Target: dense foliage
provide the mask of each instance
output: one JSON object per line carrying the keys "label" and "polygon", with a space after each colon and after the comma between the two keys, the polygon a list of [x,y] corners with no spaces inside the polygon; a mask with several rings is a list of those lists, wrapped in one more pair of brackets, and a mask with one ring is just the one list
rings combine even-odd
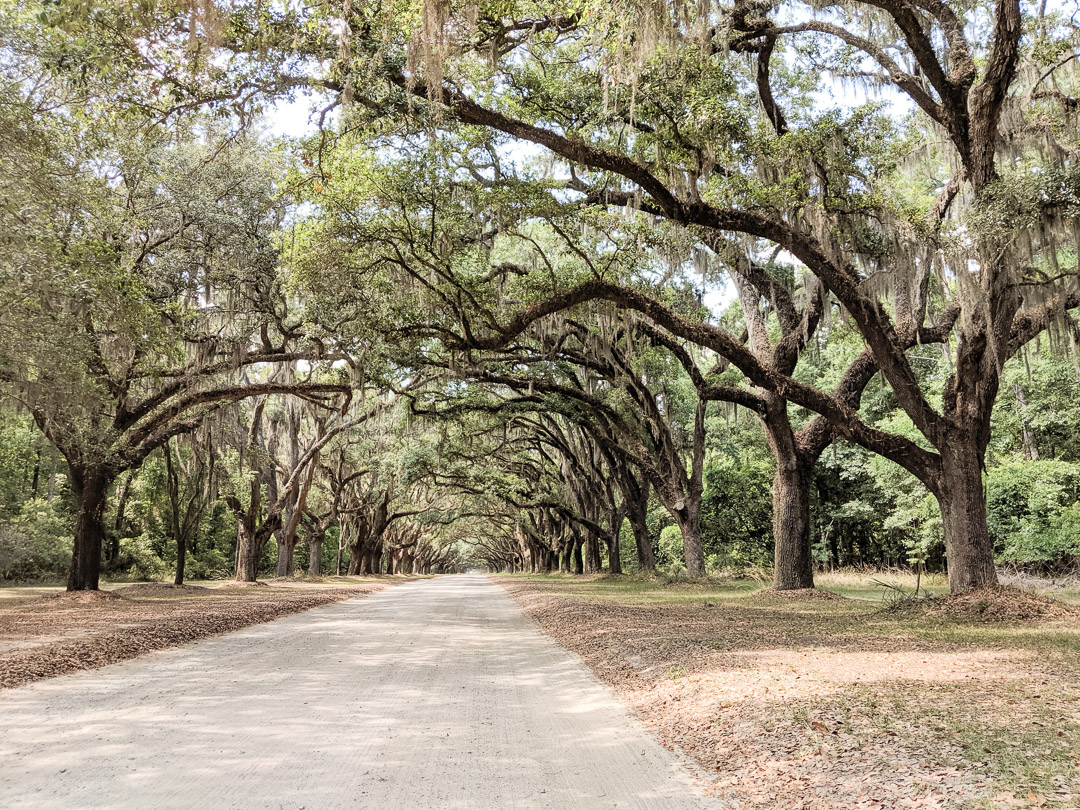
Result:
{"label": "dense foliage", "polygon": [[[8,168],[0,179],[0,313],[0,578],[68,577],[69,588],[96,588],[99,573],[155,578],[454,570],[467,565],[550,571],[771,571],[777,588],[812,587],[815,568],[847,566],[947,568],[954,591],[993,584],[997,565],[1068,571],[1080,556],[1080,274],[1076,23],[1056,10],[1004,0],[960,4],[745,2],[714,4],[385,2],[270,5],[242,2],[102,4],[62,1],[0,11],[0,142]],[[314,109],[305,138],[272,137],[265,128],[303,104]]]}

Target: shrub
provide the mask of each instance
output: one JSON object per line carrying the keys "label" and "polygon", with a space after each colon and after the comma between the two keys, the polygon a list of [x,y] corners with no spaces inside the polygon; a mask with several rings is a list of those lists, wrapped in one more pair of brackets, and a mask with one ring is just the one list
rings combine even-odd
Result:
{"label": "shrub", "polygon": [[670,525],[663,528],[660,534],[658,561],[658,567],[667,572],[674,573],[685,568],[683,553],[683,540],[681,532],[677,526]]}
{"label": "shrub", "polygon": [[0,578],[10,580],[30,580],[63,577],[69,567],[71,558],[73,530],[70,516],[58,507],[58,502],[41,499],[32,499],[23,503],[19,513],[10,521],[0,525]]}
{"label": "shrub", "polygon": [[1019,460],[1006,463],[990,470],[987,479],[988,523],[996,544],[999,562],[1048,568],[1059,568],[1069,564],[1080,554],[1080,464],[1054,460]]}

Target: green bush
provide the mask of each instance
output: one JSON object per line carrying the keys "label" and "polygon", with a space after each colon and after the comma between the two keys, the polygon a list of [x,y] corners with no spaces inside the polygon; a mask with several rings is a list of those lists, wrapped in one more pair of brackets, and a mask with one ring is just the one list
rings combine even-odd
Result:
{"label": "green bush", "polygon": [[772,467],[766,462],[746,463],[727,462],[708,468],[705,472],[705,489],[702,501],[702,539],[709,569],[725,569],[758,568],[771,565],[773,552],[771,488]]}
{"label": "green bush", "polygon": [[11,520],[0,525],[0,579],[15,580],[51,579],[64,576],[70,564],[73,539],[73,528],[71,518],[57,500],[49,501],[38,498],[24,502],[18,514]]}
{"label": "green bush", "polygon": [[198,554],[193,554],[189,551],[187,557],[185,569],[185,579],[204,579],[229,578],[233,572],[231,559],[222,551],[216,548],[199,549]]}
{"label": "green bush", "polygon": [[685,569],[685,564],[683,554],[683,540],[681,532],[677,526],[669,525],[661,530],[659,543],[658,566],[661,570],[672,573]]}
{"label": "green bush", "polygon": [[126,540],[124,551],[124,561],[127,572],[131,578],[143,581],[159,581],[165,579],[171,572],[170,566],[162,560],[157,551],[162,543],[145,533]]}
{"label": "green bush", "polygon": [[1059,568],[1072,564],[1080,551],[1080,464],[1054,460],[1013,460],[990,470],[987,477],[987,500],[989,529],[994,538],[999,562],[1048,568]]}

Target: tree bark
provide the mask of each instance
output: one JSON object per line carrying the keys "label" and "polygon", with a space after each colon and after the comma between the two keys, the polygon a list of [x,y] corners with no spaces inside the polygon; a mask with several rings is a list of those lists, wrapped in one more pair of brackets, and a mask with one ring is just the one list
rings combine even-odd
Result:
{"label": "tree bark", "polygon": [[985,493],[982,480],[982,453],[975,442],[960,440],[946,446],[941,454],[942,466],[941,482],[934,492],[941,510],[947,555],[950,592],[957,593],[996,585],[998,581],[993,554],[993,543],[988,530]]}
{"label": "tree bark", "polygon": [[596,573],[600,571],[602,567],[602,563],[599,546],[599,538],[591,531],[587,531],[585,542],[585,568],[588,573]]}
{"label": "tree bark", "polygon": [[238,522],[236,557],[236,573],[235,580],[243,582],[253,582],[257,580],[258,557],[256,549],[257,544],[253,533],[243,521]]}
{"label": "tree bark", "polygon": [[692,471],[686,486],[686,494],[683,504],[674,511],[683,537],[684,560],[689,576],[700,577],[706,574],[701,529],[701,506],[703,490],[703,470],[704,466],[706,402],[699,397],[695,417],[691,465]]}
{"label": "tree bark", "polygon": [[72,486],[78,506],[72,559],[67,585],[67,591],[98,590],[102,548],[105,535],[103,520],[108,490],[113,477],[108,470],[98,467],[80,470],[72,469]]}
{"label": "tree bark", "polygon": [[295,532],[290,536],[286,534],[283,529],[276,534],[277,550],[277,559],[275,575],[278,577],[287,577],[294,576],[295,572],[294,559],[293,561],[296,538]]}
{"label": "tree bark", "polygon": [[1014,392],[1019,414],[1022,431],[1023,446],[1026,454],[1030,460],[1038,460],[1039,454],[1030,425],[1030,419],[1028,415],[1028,404],[1021,385],[1018,383],[1014,385]]}
{"label": "tree bark", "polygon": [[348,567],[346,572],[348,576],[354,576],[367,572],[363,570],[368,553],[360,543],[349,546],[350,556]]}
{"label": "tree bark", "polygon": [[273,519],[254,530],[246,521],[238,521],[237,558],[237,570],[235,580],[241,582],[253,582],[257,581],[258,568],[262,555],[269,540],[280,523],[279,519]]}
{"label": "tree bark", "polygon": [[793,458],[780,460],[773,481],[774,587],[778,590],[792,590],[814,588],[809,518],[810,485],[812,472],[797,455]]}
{"label": "tree bark", "polygon": [[176,547],[177,559],[174,580],[174,585],[184,585],[187,547],[186,540],[182,533],[176,534]]}
{"label": "tree bark", "polygon": [[312,576],[319,576],[321,573],[321,563],[322,559],[324,535],[320,532],[312,532],[308,538],[309,557],[308,560],[308,574]]}
{"label": "tree bark", "polygon": [[121,536],[124,528],[126,506],[130,489],[135,473],[131,470],[120,489],[113,530],[108,547],[107,558],[110,563],[116,562],[119,557]]}
{"label": "tree bark", "polygon": [[675,512],[676,521],[682,535],[684,560],[689,575],[695,577],[705,576],[705,564],[701,534],[700,515],[700,498],[696,504],[688,504]]}
{"label": "tree bark", "polygon": [[766,394],[767,409],[763,420],[769,445],[776,463],[772,494],[774,550],[774,588],[778,590],[794,590],[814,587],[809,518],[810,490],[815,454],[808,455],[800,451],[789,420],[786,401],[771,394]]}
{"label": "tree bark", "polygon": [[620,547],[619,527],[616,527],[612,534],[608,543],[609,573],[614,574],[622,574]]}
{"label": "tree bark", "polygon": [[[656,561],[648,530],[647,521],[648,481],[646,480],[636,492],[632,499],[626,498],[627,515],[634,536],[638,567],[642,571],[653,571],[656,567]],[[628,491],[624,490],[624,498]]]}

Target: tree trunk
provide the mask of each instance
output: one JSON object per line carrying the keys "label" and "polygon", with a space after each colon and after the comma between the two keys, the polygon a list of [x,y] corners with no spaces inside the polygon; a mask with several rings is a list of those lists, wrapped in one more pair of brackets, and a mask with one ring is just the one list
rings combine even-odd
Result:
{"label": "tree trunk", "polygon": [[942,464],[942,478],[935,494],[941,511],[946,545],[950,591],[954,594],[996,585],[998,581],[993,554],[993,543],[988,529],[985,494],[982,479],[982,455],[975,442],[961,440],[947,445],[941,454]]}
{"label": "tree trunk", "polygon": [[585,542],[585,568],[588,573],[596,573],[600,571],[602,567],[602,562],[599,545],[599,538],[591,531],[587,531]]}
{"label": "tree trunk", "polygon": [[703,469],[704,463],[706,403],[699,399],[696,411],[693,441],[692,473],[686,485],[686,495],[683,504],[677,504],[674,513],[683,538],[684,561],[689,575],[695,577],[702,577],[706,574],[701,529],[701,505],[703,490]]}
{"label": "tree trunk", "polygon": [[700,523],[700,501],[695,504],[688,505],[676,512],[676,518],[683,540],[684,561],[689,575],[695,577],[701,577],[705,575],[705,565]]}
{"label": "tree trunk", "polygon": [[638,568],[642,571],[653,571],[656,567],[656,561],[648,530],[646,509],[632,506],[628,512],[628,517],[634,537]]}
{"label": "tree trunk", "polygon": [[347,571],[347,576],[355,576],[365,572],[363,570],[366,554],[361,544],[358,543],[349,547],[350,555]]}
{"label": "tree trunk", "polygon": [[572,558],[573,560],[573,573],[579,575],[584,573],[584,568],[582,556],[582,541],[580,537],[575,536],[573,540]]}
{"label": "tree trunk", "polygon": [[777,469],[773,481],[774,584],[775,590],[792,590],[814,588],[809,518],[810,490],[812,470],[796,452],[786,458],[777,457]]}
{"label": "tree trunk", "polygon": [[72,486],[78,506],[71,566],[67,584],[67,591],[98,590],[102,548],[105,535],[103,521],[108,489],[112,478],[106,469],[92,468],[87,470],[72,470]]}
{"label": "tree trunk", "polygon": [[133,470],[128,475],[123,485],[120,489],[113,531],[109,540],[107,555],[108,562],[114,563],[118,560],[120,551],[120,542],[124,527],[126,506],[134,474]]}
{"label": "tree trunk", "polygon": [[185,568],[187,548],[186,539],[181,531],[175,536],[177,559],[174,580],[175,585],[184,585]]}
{"label": "tree trunk", "polygon": [[290,577],[295,575],[294,555],[296,535],[294,533],[290,538],[283,529],[276,536],[278,554],[275,575],[278,577]]}
{"label": "tree trunk", "polygon": [[1022,436],[1024,451],[1030,460],[1039,460],[1039,454],[1030,425],[1030,419],[1028,415],[1028,404],[1021,385],[1018,383],[1014,385],[1014,392],[1019,414],[1022,431]]}
{"label": "tree trunk", "polygon": [[324,534],[313,532],[308,539],[309,552],[308,567],[308,574],[312,576],[319,576],[321,573],[321,564],[322,558]]}
{"label": "tree trunk", "polygon": [[622,574],[620,544],[620,527],[615,527],[608,542],[608,559],[609,573],[614,574]]}
{"label": "tree trunk", "polygon": [[238,521],[237,562],[235,580],[241,582],[257,582],[258,567],[263,553],[270,538],[280,525],[280,519],[271,519],[253,530],[249,521]]}
{"label": "tree trunk", "polygon": [[630,468],[624,465],[618,480],[622,492],[625,514],[630,523],[635,541],[638,569],[642,571],[653,571],[657,566],[647,527],[647,514],[650,486],[649,480],[643,476],[639,480]]}
{"label": "tree trunk", "polygon": [[235,580],[241,582],[255,582],[257,578],[259,555],[255,533],[241,520],[238,524],[236,558],[236,573]]}

